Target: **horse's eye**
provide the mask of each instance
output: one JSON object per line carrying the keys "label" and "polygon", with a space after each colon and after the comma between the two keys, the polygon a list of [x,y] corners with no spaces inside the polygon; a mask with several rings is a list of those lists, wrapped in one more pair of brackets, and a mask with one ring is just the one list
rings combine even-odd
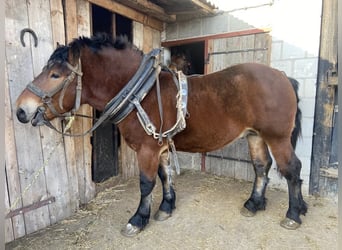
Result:
{"label": "horse's eye", "polygon": [[56,79],[60,77],[60,75],[56,73],[52,73],[51,76],[51,78],[55,78]]}

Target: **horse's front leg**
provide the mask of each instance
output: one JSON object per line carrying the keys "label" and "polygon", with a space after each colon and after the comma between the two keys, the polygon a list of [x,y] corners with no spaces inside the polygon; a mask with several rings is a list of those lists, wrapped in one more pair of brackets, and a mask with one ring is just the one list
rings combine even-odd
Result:
{"label": "horse's front leg", "polygon": [[156,181],[157,170],[158,164],[158,158],[154,152],[150,150],[144,150],[137,151],[137,155],[140,172],[140,188],[141,196],[139,205],[136,212],[130,219],[128,223],[120,232],[125,236],[131,237],[137,234],[148,224],[150,216],[152,200],[152,191],[155,185]]}
{"label": "horse's front leg", "polygon": [[172,212],[175,207],[176,195],[173,186],[172,176],[173,171],[170,164],[169,154],[168,149],[161,154],[160,159],[158,174],[162,184],[163,194],[163,198],[158,210],[154,217],[155,220],[162,221],[167,219],[171,216]]}

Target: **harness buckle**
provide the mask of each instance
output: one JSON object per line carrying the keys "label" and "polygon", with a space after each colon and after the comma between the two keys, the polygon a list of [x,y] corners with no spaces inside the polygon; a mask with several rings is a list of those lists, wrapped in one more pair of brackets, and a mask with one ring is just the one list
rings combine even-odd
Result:
{"label": "harness buckle", "polygon": [[52,99],[50,96],[43,96],[42,99],[43,103],[46,104],[50,104]]}

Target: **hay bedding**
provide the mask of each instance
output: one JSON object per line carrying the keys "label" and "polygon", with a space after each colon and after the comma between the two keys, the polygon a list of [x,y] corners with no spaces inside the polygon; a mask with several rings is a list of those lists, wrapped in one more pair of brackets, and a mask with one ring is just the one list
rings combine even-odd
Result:
{"label": "hay bedding", "polygon": [[[109,180],[97,186],[99,192],[94,200],[82,208],[74,216],[48,228],[24,238],[15,241],[7,245],[5,249],[130,249],[327,249],[332,250],[337,249],[337,205],[334,201],[311,197],[305,197],[309,205],[309,213],[303,219],[303,225],[297,231],[289,231],[280,227],[279,223],[287,210],[287,193],[269,188],[266,194],[268,198],[267,210],[260,212],[253,218],[246,218],[240,215],[239,211],[241,206],[248,197],[252,188],[252,183],[186,170],[175,178],[177,199],[176,208],[172,217],[163,222],[157,222],[152,219],[146,229],[134,238],[125,238],[120,233],[121,227],[125,225],[136,209],[139,202],[139,182],[137,178],[132,178],[126,181],[116,177]],[[161,198],[161,187],[159,181],[153,193],[153,204],[152,213],[157,211]]]}

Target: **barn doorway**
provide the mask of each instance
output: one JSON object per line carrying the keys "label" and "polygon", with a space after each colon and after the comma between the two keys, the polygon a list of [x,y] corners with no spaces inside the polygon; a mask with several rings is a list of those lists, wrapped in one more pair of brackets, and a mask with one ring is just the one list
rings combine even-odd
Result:
{"label": "barn doorway", "polygon": [[184,55],[186,59],[189,63],[189,70],[188,75],[195,74],[204,74],[204,61],[205,45],[204,41],[199,41],[201,42],[198,42],[186,44],[170,47],[171,55]]}
{"label": "barn doorway", "polygon": [[[111,177],[119,174],[119,159],[120,137],[119,131],[115,125],[110,123],[102,124],[102,125],[94,131],[92,138],[92,178],[94,182],[102,182]],[[106,9],[96,5],[91,5],[92,19],[92,34],[101,33],[106,33],[114,36],[123,35],[127,36],[128,40],[132,42],[132,21],[124,16],[110,12]],[[101,112],[94,110],[94,115],[97,119],[100,116]]]}

